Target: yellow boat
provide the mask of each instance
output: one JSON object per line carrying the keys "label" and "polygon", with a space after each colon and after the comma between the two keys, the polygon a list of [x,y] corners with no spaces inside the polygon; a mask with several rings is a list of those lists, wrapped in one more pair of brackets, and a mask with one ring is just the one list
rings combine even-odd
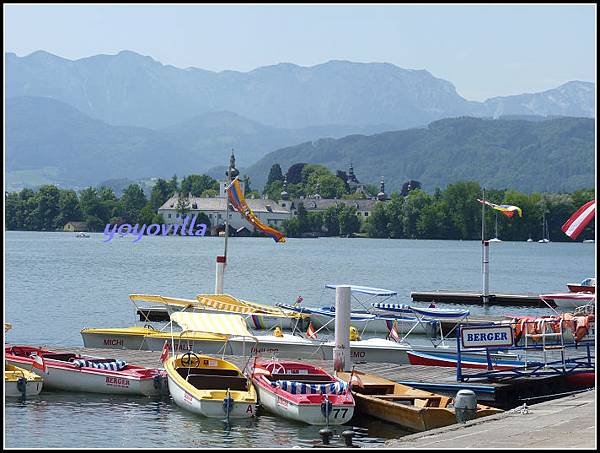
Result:
{"label": "yellow boat", "polygon": [[[357,410],[383,420],[397,424],[412,432],[420,432],[457,423],[455,409],[450,405],[454,402],[452,398],[400,384],[375,375],[354,371],[352,372],[337,372],[336,376],[346,382],[353,381],[352,393],[355,399]],[[478,404],[476,412],[477,418],[503,412],[502,410]]]}
{"label": "yellow boat", "polygon": [[257,407],[257,394],[250,379],[244,376],[240,369],[230,362],[210,356],[188,352],[167,359],[164,365],[168,376],[169,391],[175,403],[184,409],[207,417],[224,419],[247,418],[255,416]]}
{"label": "yellow boat", "polygon": [[43,384],[43,378],[34,373],[22,368],[9,364],[5,362],[5,370],[4,374],[5,378],[5,396],[10,397],[23,397],[37,395],[41,392]]}
{"label": "yellow boat", "polygon": [[291,329],[297,324],[301,330],[305,328],[303,321],[307,322],[309,315],[303,314],[277,307],[246,301],[227,294],[198,294],[195,299],[189,299],[147,294],[130,294],[129,298],[135,305],[135,301],[154,302],[165,305],[170,313],[177,311],[183,311],[216,313],[229,313],[241,315],[245,317],[248,327],[255,329],[270,329],[278,326],[284,329]]}

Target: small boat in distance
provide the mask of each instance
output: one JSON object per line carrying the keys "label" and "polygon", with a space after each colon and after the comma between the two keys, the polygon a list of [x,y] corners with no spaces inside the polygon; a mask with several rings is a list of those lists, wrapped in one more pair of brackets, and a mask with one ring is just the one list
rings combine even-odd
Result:
{"label": "small boat in distance", "polygon": [[76,237],[79,238],[88,238],[91,236],[87,233],[83,232],[78,232],[77,234],[76,232]]}
{"label": "small boat in distance", "polygon": [[490,243],[498,243],[502,242],[502,240],[498,238],[498,218],[497,211],[495,211],[495,237],[489,240]]}
{"label": "small boat in distance", "polygon": [[47,370],[47,374],[35,368],[36,374],[43,374],[45,388],[66,391],[152,396],[166,393],[166,376],[164,371],[128,364],[122,360],[83,356],[74,353],[64,352],[57,352],[29,346],[5,346],[5,359],[8,364],[21,367],[25,366],[32,369],[36,356],[41,357]]}
{"label": "small boat in distance", "polygon": [[538,240],[538,243],[548,243],[550,242],[549,235],[549,231],[547,221],[545,217],[545,212],[543,215],[543,220],[542,224],[543,226],[542,239]]}
{"label": "small boat in distance", "polygon": [[[352,382],[352,390],[358,410],[379,419],[397,424],[412,432],[420,432],[457,423],[455,410],[452,406],[453,398],[403,385],[376,375],[368,374],[357,371],[350,372],[337,372],[336,376],[348,383]],[[502,412],[502,410],[482,405],[477,403],[476,414],[478,418]]]}
{"label": "small boat in distance", "polygon": [[258,392],[260,405],[270,412],[287,418],[313,425],[339,425],[350,421],[354,413],[355,402],[347,384],[331,375],[321,368],[301,362],[285,360],[272,360],[256,359],[249,373]]}

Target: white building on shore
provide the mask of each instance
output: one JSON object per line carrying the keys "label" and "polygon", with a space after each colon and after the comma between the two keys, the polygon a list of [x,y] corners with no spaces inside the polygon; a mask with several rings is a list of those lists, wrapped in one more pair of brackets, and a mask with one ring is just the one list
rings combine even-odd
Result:
{"label": "white building on shore", "polygon": [[[210,233],[215,236],[218,231],[224,231],[225,219],[227,207],[227,180],[222,180],[220,184],[220,191],[217,197],[194,197],[188,194],[181,204],[187,204],[186,214],[192,216],[203,212],[208,218],[211,224]],[[281,231],[283,222],[293,217],[289,209],[272,200],[247,198],[246,201],[249,207],[261,221]],[[175,194],[170,198],[158,209],[158,213],[163,217],[165,225],[181,223],[181,214],[177,211],[180,205],[179,195]],[[230,231],[234,230],[241,234],[255,231],[252,225],[242,215],[230,207],[229,212],[229,219]],[[235,167],[235,157],[232,152],[229,165],[232,169],[231,180],[240,174]],[[240,180],[240,185],[244,191],[244,183]]]}

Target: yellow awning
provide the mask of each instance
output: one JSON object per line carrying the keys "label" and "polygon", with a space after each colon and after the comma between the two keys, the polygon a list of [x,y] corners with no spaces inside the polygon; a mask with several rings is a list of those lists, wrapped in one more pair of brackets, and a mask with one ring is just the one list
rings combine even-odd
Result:
{"label": "yellow awning", "polygon": [[175,305],[185,307],[194,306],[198,305],[196,300],[190,299],[167,297],[159,295],[137,294],[130,294],[129,297],[132,301],[134,300],[141,301],[156,302],[168,305]]}
{"label": "yellow awning", "polygon": [[224,294],[200,294],[195,297],[201,305],[215,309],[234,313],[247,314],[266,314],[274,316],[289,317],[297,318],[303,315],[294,312],[271,306],[249,302],[244,300],[238,299],[230,295]]}
{"label": "yellow awning", "polygon": [[231,314],[205,313],[179,312],[171,314],[171,320],[180,325],[183,331],[189,331],[234,336],[253,336],[248,330],[244,319],[241,315]]}

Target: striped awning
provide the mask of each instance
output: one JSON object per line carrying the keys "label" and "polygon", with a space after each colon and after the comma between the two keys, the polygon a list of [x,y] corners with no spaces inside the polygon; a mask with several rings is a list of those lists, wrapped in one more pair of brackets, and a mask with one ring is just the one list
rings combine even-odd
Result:
{"label": "striped awning", "polygon": [[190,331],[215,334],[229,336],[253,336],[248,330],[245,320],[242,316],[234,314],[202,313],[182,312],[171,313],[171,320],[178,324],[185,331]]}
{"label": "striped awning", "polygon": [[239,299],[227,294],[200,294],[196,296],[197,302],[203,306],[232,313],[247,314],[267,314],[272,316],[291,317],[299,317],[298,313],[281,309],[277,307],[254,303]]}
{"label": "striped awning", "polygon": [[197,301],[192,299],[177,298],[171,297],[167,297],[159,295],[139,294],[130,294],[129,296],[130,300],[134,301],[139,301],[156,302],[161,303],[167,305],[173,305],[185,307],[197,305]]}

